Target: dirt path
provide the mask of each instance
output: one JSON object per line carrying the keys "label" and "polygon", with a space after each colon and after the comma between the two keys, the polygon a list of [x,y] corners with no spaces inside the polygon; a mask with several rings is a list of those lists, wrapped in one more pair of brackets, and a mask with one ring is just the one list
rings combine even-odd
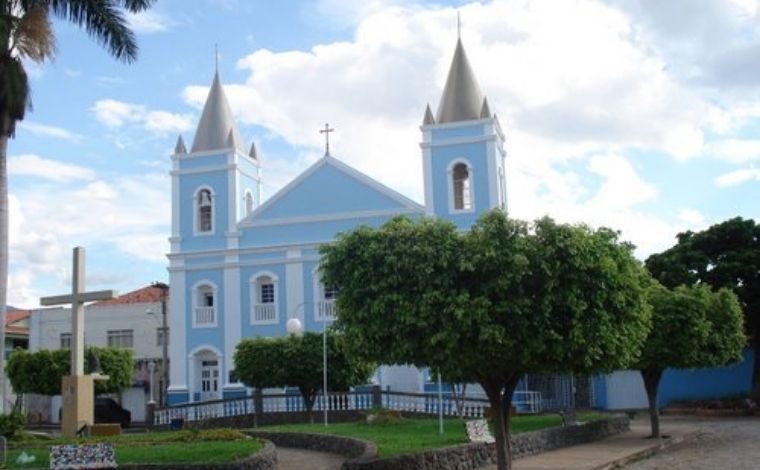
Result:
{"label": "dirt path", "polygon": [[300,449],[291,448],[277,447],[278,466],[278,470],[338,470],[346,459],[344,457],[334,454],[320,452],[308,451]]}

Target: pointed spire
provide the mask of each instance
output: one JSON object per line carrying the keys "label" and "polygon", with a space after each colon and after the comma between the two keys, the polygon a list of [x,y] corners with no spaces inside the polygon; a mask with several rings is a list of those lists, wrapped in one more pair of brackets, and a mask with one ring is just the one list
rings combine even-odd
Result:
{"label": "pointed spire", "polygon": [[232,147],[244,152],[242,141],[221,83],[218,72],[216,72],[206,102],[204,106],[192,146],[191,151],[195,152],[220,149]]}
{"label": "pointed spire", "polygon": [[178,137],[175,147],[174,153],[177,154],[186,154],[187,152],[185,144],[181,134]]}
{"label": "pointed spire", "polygon": [[256,160],[258,160],[256,146],[255,147],[255,142],[252,142],[251,145],[248,155],[252,158]]}
{"label": "pointed spire", "polygon": [[435,124],[435,119],[432,113],[429,103],[428,103],[426,107],[425,113],[423,121],[423,125],[431,125]]}
{"label": "pointed spire", "polygon": [[461,39],[458,38],[455,51],[439,107],[436,116],[436,123],[443,123],[479,119],[483,100],[482,94],[465,52]]}
{"label": "pointed spire", "polygon": [[480,113],[480,117],[481,119],[492,118],[491,113],[489,105],[486,97],[484,97]]}

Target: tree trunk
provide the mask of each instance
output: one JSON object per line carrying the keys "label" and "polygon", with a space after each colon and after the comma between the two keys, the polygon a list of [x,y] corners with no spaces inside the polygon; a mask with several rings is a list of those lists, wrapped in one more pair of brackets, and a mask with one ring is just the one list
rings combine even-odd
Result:
{"label": "tree trunk", "polygon": [[504,420],[503,404],[501,396],[502,388],[501,384],[483,381],[481,384],[488,398],[494,419],[495,436],[495,447],[497,458],[497,470],[510,470],[510,465],[508,450],[508,445]]}
{"label": "tree trunk", "polygon": [[657,392],[659,383],[664,369],[649,369],[641,371],[648,399],[651,427],[651,438],[660,438],[659,416],[657,404]]}
{"label": "tree trunk", "polygon": [[[760,325],[758,325],[752,333],[750,341],[750,345],[754,354],[754,361],[752,377],[752,381],[751,398],[757,402],[760,402]],[[759,311],[756,315],[760,315]]]}
{"label": "tree trunk", "polygon": [[504,416],[505,438],[506,451],[507,453],[508,468],[511,467],[511,461],[512,457],[511,448],[511,419],[512,401],[515,389],[519,381],[520,376],[515,376],[508,379],[506,383],[502,399]]}
{"label": "tree trunk", "polygon": [[6,390],[5,375],[5,366],[6,310],[8,277],[8,231],[9,223],[8,200],[7,155],[8,136],[3,133],[0,137],[0,413],[5,413]]}
{"label": "tree trunk", "polygon": [[313,408],[315,400],[315,394],[311,393],[301,390],[302,397],[304,401],[305,406],[308,419],[310,424],[314,424]]}

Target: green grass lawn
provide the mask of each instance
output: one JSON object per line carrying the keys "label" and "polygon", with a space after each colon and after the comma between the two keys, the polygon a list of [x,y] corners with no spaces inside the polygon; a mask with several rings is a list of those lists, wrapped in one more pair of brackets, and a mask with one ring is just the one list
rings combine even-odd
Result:
{"label": "green grass lawn", "polygon": [[[259,427],[263,431],[274,431],[324,433],[359,438],[373,442],[377,445],[379,456],[385,457],[466,443],[467,439],[463,422],[458,419],[444,419],[444,434],[439,434],[438,420],[430,418],[411,418],[389,423],[368,425],[363,422],[339,423],[331,424],[326,427],[322,424],[297,424]],[[512,433],[521,433],[561,425],[560,415],[539,415],[537,416],[521,416],[512,418]],[[604,419],[604,415],[596,413],[578,414],[579,421],[588,421],[596,419]]]}
{"label": "green grass lawn", "polygon": [[[49,445],[77,443],[112,442],[115,448],[117,464],[138,463],[215,463],[228,462],[257,453],[262,447],[261,441],[254,439],[240,439],[237,432],[212,430],[207,432],[202,431],[162,432],[124,435],[106,438],[60,439],[26,443],[21,447],[8,450],[7,468],[49,468]],[[35,457],[34,461],[27,464],[17,464],[16,460],[22,452]]]}

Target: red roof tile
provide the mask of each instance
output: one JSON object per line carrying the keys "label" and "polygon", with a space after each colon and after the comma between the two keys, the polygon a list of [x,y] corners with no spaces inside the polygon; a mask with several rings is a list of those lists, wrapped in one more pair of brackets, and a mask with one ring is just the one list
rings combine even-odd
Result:
{"label": "red roof tile", "polygon": [[110,300],[101,301],[96,303],[95,305],[116,305],[123,304],[146,303],[159,302],[162,300],[168,299],[168,286],[165,290],[159,287],[152,285],[150,285],[122,295]]}

